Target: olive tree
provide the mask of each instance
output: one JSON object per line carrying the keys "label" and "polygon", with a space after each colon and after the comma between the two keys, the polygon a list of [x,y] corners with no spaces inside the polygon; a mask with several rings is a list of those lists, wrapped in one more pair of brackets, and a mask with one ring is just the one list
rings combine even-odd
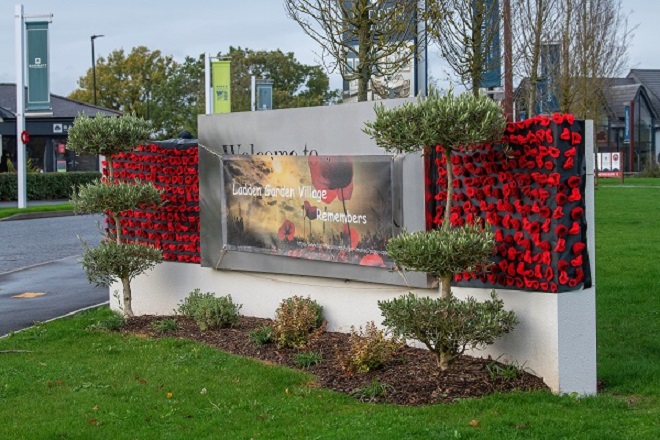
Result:
{"label": "olive tree", "polygon": [[[486,262],[495,249],[492,233],[470,226],[452,229],[450,219],[450,208],[453,195],[453,182],[451,155],[453,151],[473,149],[480,144],[498,141],[503,135],[506,121],[501,107],[486,96],[467,93],[455,95],[450,91],[442,97],[436,90],[432,90],[428,97],[418,99],[417,103],[406,103],[399,107],[389,109],[382,105],[375,106],[376,120],[367,122],[364,131],[375,139],[376,143],[387,151],[398,153],[422,151],[427,154],[436,148],[441,150],[446,162],[447,180],[447,194],[443,222],[441,231],[420,232],[412,234],[402,234],[392,239],[388,245],[392,257],[400,266],[428,272],[439,277],[442,284],[442,297],[451,296],[450,283],[452,275]],[[427,249],[431,245],[436,253],[431,257]],[[461,264],[455,264],[458,257]]]}
{"label": "olive tree", "polygon": [[496,338],[511,330],[517,322],[514,314],[503,310],[503,303],[493,294],[492,300],[480,303],[471,298],[461,301],[452,297],[450,282],[454,274],[478,269],[487,266],[495,249],[493,232],[477,224],[466,224],[460,227],[451,227],[450,210],[453,193],[451,156],[454,151],[472,149],[483,143],[490,143],[501,139],[505,126],[505,118],[501,107],[485,95],[466,93],[456,96],[450,91],[443,97],[433,90],[428,97],[418,99],[417,103],[406,103],[400,107],[388,109],[382,105],[375,107],[376,119],[366,123],[365,132],[373,137],[377,144],[389,152],[401,153],[422,151],[428,155],[434,148],[445,156],[447,176],[447,195],[443,222],[440,229],[399,234],[388,242],[387,251],[400,268],[425,272],[441,280],[441,295],[440,299],[420,298],[412,294],[378,304],[385,318],[383,324],[391,328],[396,335],[420,340],[437,356],[439,368],[447,370],[452,361],[468,347],[478,347],[492,343]]}
{"label": "olive tree", "polygon": [[81,186],[73,195],[74,211],[78,214],[103,213],[113,219],[114,229],[110,229],[107,237],[95,248],[85,244],[81,263],[91,283],[107,287],[113,282],[119,280],[123,288],[122,303],[124,317],[133,317],[131,302],[132,295],[130,281],[136,276],[151,268],[163,259],[159,249],[132,241],[122,236],[121,212],[131,209],[153,209],[161,203],[161,192],[150,183],[118,181],[114,177],[113,154],[130,151],[147,142],[150,135],[150,124],[142,119],[133,116],[107,117],[99,114],[95,117],[78,116],[69,132],[68,147],[77,152],[104,155],[107,161],[108,176],[96,182]]}

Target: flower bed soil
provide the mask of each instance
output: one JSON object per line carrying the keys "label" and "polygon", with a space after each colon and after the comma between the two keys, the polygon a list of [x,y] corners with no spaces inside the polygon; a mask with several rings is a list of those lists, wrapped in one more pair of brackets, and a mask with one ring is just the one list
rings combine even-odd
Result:
{"label": "flower bed soil", "polygon": [[[495,365],[506,367],[491,360],[460,356],[449,371],[439,371],[434,355],[425,349],[406,347],[400,350],[394,358],[380,369],[366,373],[346,374],[338,358],[340,353],[347,353],[349,348],[349,334],[325,331],[316,337],[303,349],[282,349],[271,343],[260,346],[250,338],[249,333],[263,325],[273,324],[271,320],[244,316],[234,328],[227,329],[200,331],[195,322],[188,318],[177,316],[178,329],[174,331],[160,332],[153,330],[152,323],[164,318],[153,316],[141,316],[128,319],[123,332],[150,337],[174,337],[194,340],[233,354],[252,358],[271,364],[276,364],[306,371],[315,376],[317,386],[352,395],[363,400],[406,405],[422,405],[443,402],[453,402],[457,399],[482,397],[497,392],[503,393],[515,391],[548,390],[542,379],[520,369],[514,378],[507,375],[492,375],[486,367]],[[295,355],[302,352],[315,352],[322,356],[321,362],[306,369],[300,368],[295,361]],[[388,385],[385,395],[373,397],[360,391],[374,382]]]}

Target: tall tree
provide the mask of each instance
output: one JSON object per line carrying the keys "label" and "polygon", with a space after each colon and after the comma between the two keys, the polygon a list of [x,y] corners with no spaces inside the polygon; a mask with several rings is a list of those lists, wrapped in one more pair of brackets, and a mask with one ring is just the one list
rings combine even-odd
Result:
{"label": "tall tree", "polygon": [[292,52],[285,53],[279,50],[271,51],[255,51],[248,49],[230,47],[228,53],[220,56],[231,58],[232,111],[249,111],[251,106],[251,75],[261,79],[269,79],[273,81],[273,106],[278,109],[285,108],[316,106],[324,105],[335,99],[339,93],[329,91],[329,79],[319,66],[304,65],[296,60]]}
{"label": "tall tree", "polygon": [[627,47],[634,28],[629,27],[627,14],[623,11],[621,0],[571,0],[566,3],[566,17],[564,24],[563,53],[565,54],[564,69],[560,83],[561,111],[572,113],[582,118],[598,120],[602,113],[604,103],[603,96],[607,89],[611,78],[621,75],[628,62]]}
{"label": "tall tree", "polygon": [[572,113],[581,118],[598,120],[601,115],[610,78],[620,75],[628,62],[627,53],[628,41],[633,33],[628,24],[628,16],[622,9],[621,0],[514,0],[514,13],[515,40],[514,49],[517,75],[528,79],[526,107],[530,116],[539,111],[543,113],[559,110],[566,113]]}
{"label": "tall tree", "polygon": [[[546,84],[550,78],[558,78],[560,66],[551,63],[546,59],[550,54],[550,45],[556,45],[560,37],[560,30],[562,25],[559,0],[513,0],[513,9],[512,19],[515,37],[513,41],[513,50],[515,54],[515,64],[518,75],[528,79],[529,86],[526,91],[526,107],[530,115],[536,111],[538,100],[539,83]],[[541,106],[542,112],[549,111]],[[541,66],[542,58],[545,63]],[[566,0],[568,4],[572,0]]]}
{"label": "tall tree", "polygon": [[444,0],[435,2],[429,2],[429,32],[434,41],[438,43],[442,56],[462,82],[477,97],[484,82],[486,72],[494,68],[500,61],[498,55],[493,53],[493,44],[497,42],[500,28],[498,0]]}
{"label": "tall tree", "polygon": [[[417,0],[285,0],[284,4],[288,16],[299,24],[305,33],[320,45],[322,62],[329,72],[339,71],[345,81],[358,81],[358,101],[366,101],[368,97],[368,86],[372,77],[391,75],[409,65],[416,55],[413,40],[416,33]],[[358,60],[349,65],[348,58]]]}
{"label": "tall tree", "polygon": [[[100,56],[96,62],[96,75],[97,101],[99,106],[128,113],[132,113],[152,121],[156,135],[161,135],[167,130],[165,126],[166,121],[158,116],[158,109],[162,106],[163,97],[161,91],[178,66],[171,56],[163,56],[159,50],[152,51],[144,46],[139,46],[132,49],[128,55],[123,49],[115,50],[107,58]],[[94,103],[92,86],[93,82],[91,67],[78,81],[79,88],[70,93],[69,98],[90,103]]]}

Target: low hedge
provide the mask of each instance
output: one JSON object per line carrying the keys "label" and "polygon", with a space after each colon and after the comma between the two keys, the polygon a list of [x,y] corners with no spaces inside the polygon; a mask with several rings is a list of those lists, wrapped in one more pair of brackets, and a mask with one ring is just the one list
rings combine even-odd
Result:
{"label": "low hedge", "polygon": [[[27,200],[40,200],[69,199],[73,192],[74,187],[97,180],[101,177],[101,172],[71,172],[63,173],[54,172],[50,173],[27,173],[26,178]],[[13,201],[18,200],[17,174],[13,173],[0,173],[0,201]]]}

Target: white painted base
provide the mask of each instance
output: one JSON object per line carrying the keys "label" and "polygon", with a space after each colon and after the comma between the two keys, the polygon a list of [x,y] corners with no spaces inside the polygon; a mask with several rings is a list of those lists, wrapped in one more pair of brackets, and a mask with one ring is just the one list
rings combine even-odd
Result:
{"label": "white painted base", "polygon": [[[213,292],[219,296],[231,294],[235,302],[243,305],[241,314],[272,319],[281,300],[294,295],[309,296],[324,306],[324,313],[330,331],[348,332],[352,326],[360,326],[371,320],[379,324],[383,321],[376,302],[393,298],[411,291],[417,294],[439,297],[438,290],[418,289],[324,278],[231,271],[218,271],[192,264],[165,262],[132,281],[133,311],[137,314],[171,315],[182,299],[195,288]],[[486,350],[472,353],[477,356],[487,356],[524,366],[543,378],[545,382],[554,392],[586,394],[596,394],[595,288],[560,294],[512,291],[498,291],[507,309],[514,310],[520,321],[518,327]],[[490,290],[455,288],[453,293],[458,297],[471,295],[479,299],[488,299]],[[110,287],[110,299],[113,309],[120,309],[113,292],[121,290],[121,284],[117,283]]]}
{"label": "white painted base", "polygon": [[[556,393],[576,393],[580,395],[589,395],[597,393],[595,292],[595,288],[557,294],[540,292],[529,292],[509,290],[497,290],[497,294],[504,302],[506,310],[513,310],[520,321],[518,325],[510,334],[505,335],[486,349],[469,352],[472,356],[483,357],[491,357],[506,363],[515,363],[524,367],[543,379],[546,384]],[[471,296],[481,301],[490,299],[490,290],[467,288],[452,288],[453,294],[462,299]]]}

